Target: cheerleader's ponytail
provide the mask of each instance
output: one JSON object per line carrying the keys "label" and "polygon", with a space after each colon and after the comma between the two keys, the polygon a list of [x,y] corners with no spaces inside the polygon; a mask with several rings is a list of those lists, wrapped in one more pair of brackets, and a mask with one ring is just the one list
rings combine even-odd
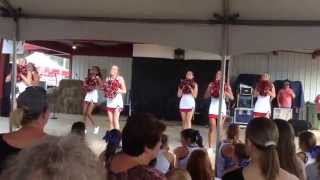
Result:
{"label": "cheerleader's ponytail", "polygon": [[196,144],[200,147],[202,148],[203,146],[204,148],[203,143],[203,139],[199,131],[198,130],[194,130],[194,132],[196,140]]}

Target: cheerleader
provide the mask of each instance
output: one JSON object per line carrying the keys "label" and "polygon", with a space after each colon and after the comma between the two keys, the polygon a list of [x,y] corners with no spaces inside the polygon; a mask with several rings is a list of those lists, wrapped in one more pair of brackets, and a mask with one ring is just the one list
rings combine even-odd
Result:
{"label": "cheerleader", "polygon": [[87,125],[88,119],[94,127],[94,134],[97,134],[99,131],[99,127],[97,126],[96,125],[95,121],[93,120],[92,113],[95,107],[98,102],[98,90],[102,83],[101,77],[102,77],[100,69],[98,66],[93,66],[89,71],[88,73],[88,77],[86,78],[84,82],[83,87],[86,92],[86,94],[83,105],[83,116],[85,124]]}
{"label": "cheerleader", "polygon": [[178,94],[177,92],[178,97],[182,97],[181,98],[179,106],[182,122],[182,128],[185,129],[190,129],[192,124],[191,122],[195,109],[195,98],[197,97],[198,91],[198,86],[196,82],[194,80],[194,76],[192,71],[188,71],[186,74],[186,79],[182,80],[178,88]]}
{"label": "cheerleader", "polygon": [[110,75],[106,78],[106,82],[104,83],[104,87],[103,87],[107,101],[107,105],[106,110],[108,114],[109,122],[109,128],[110,130],[115,129],[120,129],[119,119],[120,115],[121,110],[122,112],[123,106],[123,99],[122,94],[126,94],[126,87],[124,79],[119,73],[119,67],[115,65],[113,65],[110,71]]}
{"label": "cheerleader", "polygon": [[[220,83],[222,75],[221,71],[218,71],[215,76],[215,80],[209,84],[205,94],[205,98],[207,98],[211,97],[211,101],[209,109],[209,121],[210,123],[208,135],[208,145],[210,149],[213,145],[215,140],[216,128],[216,124],[218,119],[219,113],[219,103],[220,87]],[[221,112],[224,119],[226,116],[226,109],[227,111],[226,105],[225,98],[230,98],[228,99],[233,100],[234,98],[231,88],[229,84],[230,83],[226,83],[224,87],[224,96],[222,100],[222,107]],[[220,122],[220,127],[224,126],[223,125],[223,121]]]}
{"label": "cheerleader", "polygon": [[275,88],[273,84],[270,80],[270,78],[269,74],[266,74],[266,73],[262,75],[259,82],[256,87],[254,91],[254,97],[258,98],[257,99],[255,103],[254,110],[254,117],[269,117],[271,113],[271,100],[276,96],[275,89]]}
{"label": "cheerleader", "polygon": [[28,81],[29,81],[27,77],[28,77],[28,72],[27,63],[26,59],[19,59],[17,65],[17,74],[16,91],[16,97],[18,97],[28,86]]}

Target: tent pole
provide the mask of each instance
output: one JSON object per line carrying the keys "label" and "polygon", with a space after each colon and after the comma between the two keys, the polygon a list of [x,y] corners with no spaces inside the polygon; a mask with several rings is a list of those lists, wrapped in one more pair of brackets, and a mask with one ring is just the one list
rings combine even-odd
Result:
{"label": "tent pole", "polygon": [[[221,132],[220,132],[223,127],[221,127],[221,122],[223,122],[222,108],[222,104],[225,97],[224,93],[224,89],[226,76],[226,65],[228,56],[229,44],[229,27],[227,19],[224,19],[227,21],[222,25],[222,32],[221,51],[221,67],[222,77],[220,83],[219,103],[219,113],[216,132],[217,132],[216,139],[216,143],[215,162],[215,168],[217,165],[217,161],[219,152],[221,137]],[[223,0],[223,18],[227,18],[229,13],[229,0]]]}
{"label": "tent pole", "polygon": [[[12,113],[15,108],[16,100],[16,90],[17,72],[17,61],[16,63],[17,56],[17,43],[19,32],[19,25],[18,18],[14,18],[15,24],[15,31],[13,39],[13,45],[12,62],[11,79],[11,111]],[[13,127],[12,122],[13,121],[9,120],[9,131],[11,132],[13,131]]]}

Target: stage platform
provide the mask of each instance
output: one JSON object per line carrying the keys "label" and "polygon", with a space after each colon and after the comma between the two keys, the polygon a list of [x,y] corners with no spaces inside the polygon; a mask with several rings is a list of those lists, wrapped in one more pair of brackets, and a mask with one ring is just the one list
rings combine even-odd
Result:
{"label": "stage platform", "polygon": [[[78,121],[82,121],[82,115],[62,114],[55,114],[59,119],[50,119],[45,129],[48,134],[55,135],[64,135],[69,134],[72,123]],[[105,147],[105,143],[102,139],[106,131],[107,123],[107,117],[105,116],[98,115],[93,117],[97,123],[100,127],[100,130],[98,134],[93,134],[93,128],[91,127],[88,128],[88,132],[86,138],[89,145],[92,150],[98,155],[103,151]],[[180,145],[180,132],[181,130],[180,121],[164,121],[167,126],[167,129],[165,133],[169,136],[169,142],[171,150]],[[4,133],[9,131],[8,118],[2,117],[0,119],[0,133]],[[203,137],[205,146],[207,146],[207,139],[208,127],[204,126],[193,126],[193,128],[198,129]],[[320,144],[320,130],[316,130],[312,132],[314,132],[317,137],[318,144]],[[122,116],[120,120],[121,127],[123,128],[127,118]],[[241,138],[244,143],[244,133],[245,129],[241,127]],[[210,153],[211,157],[213,161],[214,154]],[[296,145],[297,143],[297,137],[296,139]]]}

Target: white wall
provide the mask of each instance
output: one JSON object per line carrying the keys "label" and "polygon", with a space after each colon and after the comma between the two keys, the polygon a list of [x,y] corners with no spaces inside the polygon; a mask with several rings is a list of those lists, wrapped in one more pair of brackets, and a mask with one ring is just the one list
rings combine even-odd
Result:
{"label": "white wall", "polygon": [[281,80],[285,79],[301,81],[304,89],[305,101],[313,101],[316,95],[320,93],[320,59],[312,59],[311,55],[302,54],[286,53],[280,53],[279,55],[265,54],[257,54],[241,55],[233,57],[231,61],[231,77],[234,78],[238,75],[242,73],[255,74],[260,74],[266,72],[270,73],[272,80]]}
{"label": "white wall", "polygon": [[[159,58],[174,59],[174,51],[176,48],[165,46],[150,44],[134,44],[133,49],[133,56],[136,57],[142,57]],[[185,59],[188,60],[220,60],[221,58],[219,55],[211,53],[193,50],[185,50]]]}
{"label": "white wall", "polygon": [[103,72],[104,76],[109,72],[111,66],[114,65],[118,65],[120,69],[121,74],[124,78],[126,82],[127,89],[130,90],[131,86],[132,68],[132,58],[121,58],[115,57],[95,56],[75,56],[73,57],[72,66],[72,78],[74,79],[78,79],[83,80],[87,76],[87,72],[90,67],[95,66],[99,66]]}

